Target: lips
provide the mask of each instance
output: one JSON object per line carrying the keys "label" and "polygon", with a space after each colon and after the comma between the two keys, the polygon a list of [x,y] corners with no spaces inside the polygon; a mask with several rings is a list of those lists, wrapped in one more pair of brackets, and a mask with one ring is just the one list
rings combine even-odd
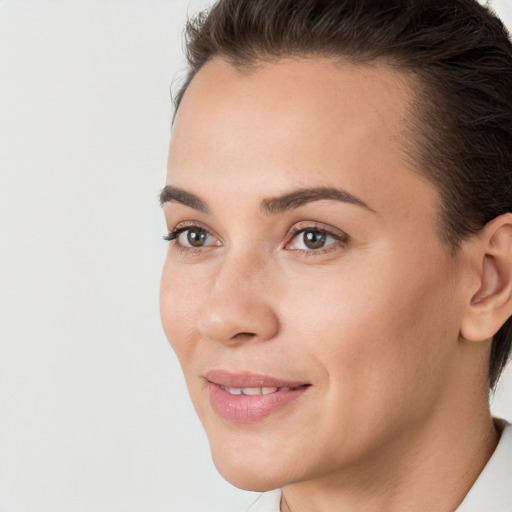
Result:
{"label": "lips", "polygon": [[289,391],[293,388],[287,387],[247,387],[241,388],[221,386],[222,389],[233,395],[255,396],[271,394],[280,391]]}
{"label": "lips", "polygon": [[288,381],[260,374],[246,373],[239,373],[235,374],[222,370],[211,370],[205,374],[208,384],[210,404],[215,412],[225,420],[243,423],[250,423],[259,421],[295,401],[310,387],[309,383],[297,381]]}

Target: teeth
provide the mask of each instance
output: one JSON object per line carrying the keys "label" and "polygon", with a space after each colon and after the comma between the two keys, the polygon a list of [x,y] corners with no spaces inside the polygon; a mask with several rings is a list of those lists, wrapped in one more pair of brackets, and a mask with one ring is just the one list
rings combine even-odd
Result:
{"label": "teeth", "polygon": [[226,387],[222,386],[224,390],[233,395],[243,395],[252,396],[265,395],[273,393],[279,390],[289,390],[290,388],[265,387],[261,388],[236,388]]}
{"label": "teeth", "polygon": [[236,395],[240,395],[242,394],[242,390],[238,388],[225,388],[225,390],[229,392],[231,394]]}
{"label": "teeth", "polygon": [[243,395],[247,395],[252,396],[261,395],[262,393],[262,388],[242,388],[241,391]]}

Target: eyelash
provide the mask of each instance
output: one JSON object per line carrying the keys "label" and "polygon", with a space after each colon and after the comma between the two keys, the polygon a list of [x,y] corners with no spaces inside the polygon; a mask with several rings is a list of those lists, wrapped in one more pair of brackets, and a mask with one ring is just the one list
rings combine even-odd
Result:
{"label": "eyelash", "polygon": [[177,240],[180,235],[185,232],[191,230],[201,231],[213,236],[206,228],[198,224],[181,224],[176,227],[166,235],[162,238],[168,242],[174,242],[173,246],[177,248],[180,253],[195,254],[199,253],[204,250],[204,248],[209,246],[196,247],[192,247],[184,246],[178,243]]}
{"label": "eyelash", "polygon": [[[285,247],[293,241],[298,235],[310,231],[331,237],[337,242],[317,249],[291,249],[294,253],[306,256],[313,256],[328,253],[341,247],[345,247],[350,241],[349,235],[341,231],[337,233],[321,227],[316,224],[308,224],[294,226],[287,235],[287,241]],[[195,230],[203,232],[213,236],[208,229],[198,224],[190,224],[186,225],[179,225],[162,238],[168,242],[176,242],[172,245],[179,249],[180,253],[196,254],[211,246],[206,246],[192,247],[180,245],[177,240],[181,234],[189,230]]]}
{"label": "eyelash", "polygon": [[349,235],[341,231],[337,233],[319,226],[316,224],[310,224],[306,225],[302,225],[294,226],[287,237],[290,240],[285,244],[287,245],[299,235],[300,233],[313,232],[333,238],[337,242],[317,249],[293,249],[294,252],[308,257],[325,254],[340,248],[346,247],[350,241]]}
{"label": "eyelash", "polygon": [[198,230],[202,230],[204,229],[199,226],[185,226],[187,227],[176,228],[172,231],[171,231],[166,235],[162,236],[165,241],[171,242],[179,237],[180,234],[186,231],[194,228]]}

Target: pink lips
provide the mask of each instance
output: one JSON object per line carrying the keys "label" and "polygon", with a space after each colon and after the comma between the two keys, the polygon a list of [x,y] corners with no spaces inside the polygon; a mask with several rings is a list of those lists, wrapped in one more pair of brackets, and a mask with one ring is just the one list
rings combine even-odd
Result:
{"label": "pink lips", "polygon": [[303,394],[308,388],[310,384],[303,382],[287,381],[263,375],[250,373],[241,373],[235,374],[222,370],[211,370],[205,374],[208,384],[210,404],[216,413],[224,419],[231,421],[243,423],[251,423],[262,419],[293,401]]}

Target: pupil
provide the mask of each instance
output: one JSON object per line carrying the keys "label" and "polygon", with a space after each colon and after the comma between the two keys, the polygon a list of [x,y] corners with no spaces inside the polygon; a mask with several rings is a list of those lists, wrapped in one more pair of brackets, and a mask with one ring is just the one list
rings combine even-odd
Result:
{"label": "pupil", "polygon": [[325,243],[325,238],[326,238],[325,234],[318,231],[306,231],[304,234],[304,242],[306,246],[311,249],[317,249],[323,247]]}
{"label": "pupil", "polygon": [[187,240],[190,245],[194,247],[199,247],[203,246],[206,240],[207,235],[206,231],[195,229],[197,230],[189,230],[187,236]]}

